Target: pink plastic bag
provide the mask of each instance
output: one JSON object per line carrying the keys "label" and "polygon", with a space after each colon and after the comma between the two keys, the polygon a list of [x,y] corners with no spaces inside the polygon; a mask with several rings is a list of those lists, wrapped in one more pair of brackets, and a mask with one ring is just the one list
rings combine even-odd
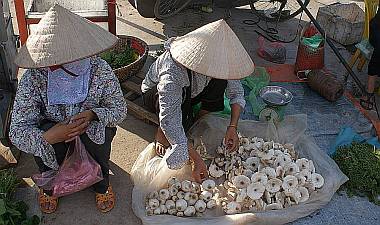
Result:
{"label": "pink plastic bag", "polygon": [[268,42],[261,36],[259,36],[258,41],[259,48],[257,52],[258,55],[262,58],[268,61],[281,64],[285,63],[286,59],[286,49],[284,45],[278,42]]}
{"label": "pink plastic bag", "polygon": [[87,151],[84,146],[79,137],[78,137],[70,143],[69,149],[63,162],[58,171],[51,170],[41,174],[33,175],[33,179],[37,186],[45,190],[53,190],[53,196],[59,197],[71,194],[82,190],[95,184],[103,179],[103,177],[100,165],[95,161]]}

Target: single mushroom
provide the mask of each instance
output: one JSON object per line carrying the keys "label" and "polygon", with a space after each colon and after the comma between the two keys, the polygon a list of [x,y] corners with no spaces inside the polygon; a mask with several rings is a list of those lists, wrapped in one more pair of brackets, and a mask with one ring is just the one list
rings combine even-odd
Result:
{"label": "single mushroom", "polygon": [[181,182],[181,189],[185,192],[190,192],[192,187],[192,182],[188,180],[185,180]]}
{"label": "single mushroom", "polygon": [[242,175],[238,175],[238,176],[233,177],[232,181],[233,185],[240,189],[245,188],[249,185],[251,180],[246,176]]}
{"label": "single mushroom", "polygon": [[180,182],[180,180],[179,179],[175,177],[172,177],[168,179],[167,184],[168,182],[168,187],[170,187],[174,184]]}
{"label": "single mushroom", "polygon": [[241,189],[240,189],[237,194],[236,198],[236,202],[240,203],[244,201],[246,199],[247,195],[247,189],[245,188]]}
{"label": "single mushroom", "polygon": [[158,199],[150,199],[148,203],[150,208],[155,209],[159,207],[160,203]]}
{"label": "single mushroom", "polygon": [[219,167],[217,165],[213,164],[212,163],[209,167],[209,173],[211,177],[217,178],[221,177],[226,173],[223,170],[219,169]]}
{"label": "single mushroom", "polygon": [[276,176],[276,172],[274,168],[269,167],[265,167],[261,169],[260,172],[266,174],[268,178],[275,178]]}
{"label": "single mushroom", "polygon": [[282,186],[284,190],[289,189],[294,189],[298,187],[298,180],[295,176],[291,175],[287,175],[289,176],[284,177],[283,181]]}
{"label": "single mushroom", "polygon": [[154,210],[150,208],[147,208],[146,211],[147,216],[152,216],[154,214]]}
{"label": "single mushroom", "polygon": [[184,196],[184,199],[187,201],[189,201],[191,197],[192,194],[194,194],[190,192],[186,192]]}
{"label": "single mushroom", "polygon": [[299,168],[296,163],[292,162],[287,162],[289,163],[286,163],[284,167],[285,173],[285,175],[294,175],[300,171]]}
{"label": "single mushroom", "polygon": [[203,212],[205,211],[207,207],[206,203],[202,200],[198,200],[195,204],[194,206],[197,212]]}
{"label": "single mushroom", "polygon": [[211,200],[212,196],[212,193],[209,191],[203,191],[199,197],[201,198],[199,199],[206,201],[204,202],[209,202],[207,201]]}
{"label": "single mushroom", "polygon": [[161,204],[159,208],[160,208],[161,212],[161,214],[166,214],[168,210],[167,209],[166,205],[165,204]]}
{"label": "single mushroom", "polygon": [[169,210],[175,209],[176,207],[176,205],[174,201],[172,200],[167,200],[165,204],[166,208]]}
{"label": "single mushroom", "polygon": [[239,203],[232,201],[233,202],[229,202],[226,206],[226,213],[229,214],[236,214],[240,212],[241,212],[241,205]]}
{"label": "single mushroom", "polygon": [[173,185],[168,189],[170,196],[176,196],[178,192],[178,191],[177,187],[174,185]]}
{"label": "single mushroom", "polygon": [[262,197],[265,190],[265,186],[261,183],[251,183],[247,188],[247,194],[250,198],[254,200],[258,199]]}
{"label": "single mushroom", "polygon": [[180,199],[176,201],[176,210],[179,211],[184,211],[187,207],[187,203],[184,199]]}
{"label": "single mushroom", "polygon": [[253,173],[253,171],[249,169],[244,169],[242,173],[242,175],[249,177],[251,177]]}
{"label": "single mushroom", "polygon": [[274,149],[270,149],[265,151],[264,151],[261,158],[264,160],[271,160],[274,156]]}
{"label": "single mushroom", "polygon": [[196,211],[195,207],[193,206],[189,206],[189,208],[188,206],[184,212],[184,215],[188,217],[194,216]]}
{"label": "single mushroom", "polygon": [[197,182],[192,182],[192,185],[191,192],[196,193],[200,193],[201,192],[201,188],[200,184],[196,183]]}
{"label": "single mushroom", "polygon": [[309,170],[309,164],[308,159],[304,158],[300,158],[302,159],[298,159],[297,158],[296,163],[300,170]]}
{"label": "single mushroom", "polygon": [[217,203],[215,199],[211,199],[209,202],[208,201],[206,205],[208,209],[212,209],[216,207],[217,205]]}
{"label": "single mushroom", "polygon": [[216,186],[215,181],[209,179],[202,182],[202,187],[203,189],[208,191],[212,191],[215,187]]}
{"label": "single mushroom", "polygon": [[299,186],[304,186],[306,183],[306,177],[302,175],[299,173],[295,174],[296,178],[297,176]]}
{"label": "single mushroom", "polygon": [[283,178],[285,174],[285,171],[283,167],[281,166],[277,166],[275,170],[276,172],[276,177],[281,178]]}
{"label": "single mushroom", "polygon": [[268,181],[268,178],[266,174],[261,172],[258,172],[254,173],[251,177],[251,182],[253,183],[257,183],[257,182],[261,183],[265,186]]}
{"label": "single mushroom", "polygon": [[154,192],[150,192],[148,195],[148,198],[151,199],[158,199],[159,196],[157,191],[152,191]]}
{"label": "single mushroom", "polygon": [[169,209],[168,212],[169,215],[176,215],[177,214],[177,210],[175,209]]}
{"label": "single mushroom", "polygon": [[185,192],[181,191],[180,190],[177,194],[178,199],[184,199],[185,196]]}
{"label": "single mushroom", "polygon": [[182,211],[178,211],[180,212],[177,212],[176,216],[179,217],[183,217],[184,216],[184,212]]}
{"label": "single mushroom", "polygon": [[169,199],[170,195],[170,193],[168,189],[161,189],[159,192],[159,198],[160,200],[164,200]]}
{"label": "single mushroom", "polygon": [[243,164],[246,169],[250,169],[252,171],[256,171],[258,168],[260,161],[261,160],[257,157],[250,157],[248,158],[247,158]]}
{"label": "single mushroom", "polygon": [[317,173],[312,173],[311,176],[311,181],[314,187],[317,188],[321,188],[324,184],[324,178],[322,177],[323,176]]}
{"label": "single mushroom", "polygon": [[192,193],[192,195],[191,195],[189,200],[188,201],[188,205],[195,205],[196,201],[199,199],[198,194]]}
{"label": "single mushroom", "polygon": [[277,178],[273,178],[269,180],[268,181],[266,185],[265,184],[265,188],[268,192],[272,193],[276,193],[276,192],[280,191],[282,183],[283,182],[279,179]]}
{"label": "single mushroom", "polygon": [[299,199],[299,201],[300,203],[305,202],[309,199],[309,193],[307,189],[308,188],[302,187],[298,187],[298,191],[300,192],[301,196]]}
{"label": "single mushroom", "polygon": [[267,204],[271,204],[272,202],[271,196],[272,197],[271,193],[267,192],[269,191],[264,191],[264,196]]}
{"label": "single mushroom", "polygon": [[153,210],[154,215],[160,215],[161,213],[161,211],[160,207],[156,207],[158,208],[154,209],[154,212]]}

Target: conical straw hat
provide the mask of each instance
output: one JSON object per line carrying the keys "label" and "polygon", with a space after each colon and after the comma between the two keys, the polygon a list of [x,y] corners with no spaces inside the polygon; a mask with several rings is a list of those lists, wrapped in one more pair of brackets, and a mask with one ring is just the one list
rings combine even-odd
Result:
{"label": "conical straw hat", "polygon": [[244,48],[236,35],[224,20],[218,20],[197,29],[183,36],[177,38],[170,44],[170,51],[173,59],[188,68],[198,73],[211,77],[221,79],[241,79],[253,73],[254,69],[254,63]]}
{"label": "conical straw hat", "polygon": [[15,64],[24,68],[38,68],[68,63],[94,55],[104,51],[115,45],[117,41],[117,37],[92,22],[73,13],[59,5],[55,4],[43,17],[38,24],[35,32],[29,36],[25,45],[21,47],[19,52],[15,60]]}

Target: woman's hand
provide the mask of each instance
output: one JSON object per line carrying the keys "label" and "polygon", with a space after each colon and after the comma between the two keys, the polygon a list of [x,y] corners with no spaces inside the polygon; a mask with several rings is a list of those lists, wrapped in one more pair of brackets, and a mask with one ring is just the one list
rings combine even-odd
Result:
{"label": "woman's hand", "polygon": [[194,161],[194,164],[192,168],[192,176],[194,180],[198,183],[202,183],[202,179],[203,180],[208,177],[208,172],[207,167],[205,163],[201,158],[200,160],[198,160]]}
{"label": "woman's hand", "polygon": [[82,119],[79,119],[69,124],[62,122],[64,123],[59,123],[54,126],[45,132],[44,132],[43,136],[48,143],[50,144],[54,144],[62,142],[66,142],[70,140],[74,137],[78,135],[83,134],[86,130],[89,124],[89,122]]}
{"label": "woman's hand", "polygon": [[193,161],[192,170],[192,176],[194,180],[198,183],[202,183],[202,180],[208,177],[208,172],[207,167],[205,163],[201,157],[198,153],[198,152],[194,150],[192,143],[189,140],[188,145],[190,159]]}
{"label": "woman's hand", "polygon": [[231,151],[235,151],[238,148],[239,144],[239,139],[237,133],[237,128],[233,126],[229,126],[227,129],[224,140],[225,142],[226,147],[227,145],[227,150],[231,152]]}
{"label": "woman's hand", "polygon": [[87,110],[85,111],[84,111],[78,114],[74,115],[71,119],[72,122],[74,122],[74,121],[82,119],[86,122],[90,122],[96,119],[97,117],[95,113],[91,110]]}

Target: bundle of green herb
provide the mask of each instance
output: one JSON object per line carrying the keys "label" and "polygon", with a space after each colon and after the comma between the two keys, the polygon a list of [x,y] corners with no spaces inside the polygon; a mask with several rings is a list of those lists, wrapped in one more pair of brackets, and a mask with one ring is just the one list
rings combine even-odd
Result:
{"label": "bundle of green herb", "polygon": [[13,199],[13,195],[15,191],[19,184],[19,181],[14,171],[12,170],[0,170],[0,225],[39,225],[40,221],[39,217],[35,216],[28,218],[26,214],[28,207],[23,201],[17,201]]}
{"label": "bundle of green herb", "polygon": [[333,156],[333,158],[336,162],[344,174],[348,175],[349,181],[342,186],[347,192],[350,196],[355,195],[366,195],[370,200],[376,204],[380,205],[380,202],[378,198],[380,194],[380,150],[373,148],[375,147],[366,143],[354,143],[350,146],[340,147]]}
{"label": "bundle of green herb", "polygon": [[100,57],[106,61],[111,67],[113,69],[121,68],[122,67],[130,64],[134,62],[139,58],[139,54],[136,51],[136,50],[127,46],[123,51],[118,53],[114,51],[108,51],[100,54]]}

